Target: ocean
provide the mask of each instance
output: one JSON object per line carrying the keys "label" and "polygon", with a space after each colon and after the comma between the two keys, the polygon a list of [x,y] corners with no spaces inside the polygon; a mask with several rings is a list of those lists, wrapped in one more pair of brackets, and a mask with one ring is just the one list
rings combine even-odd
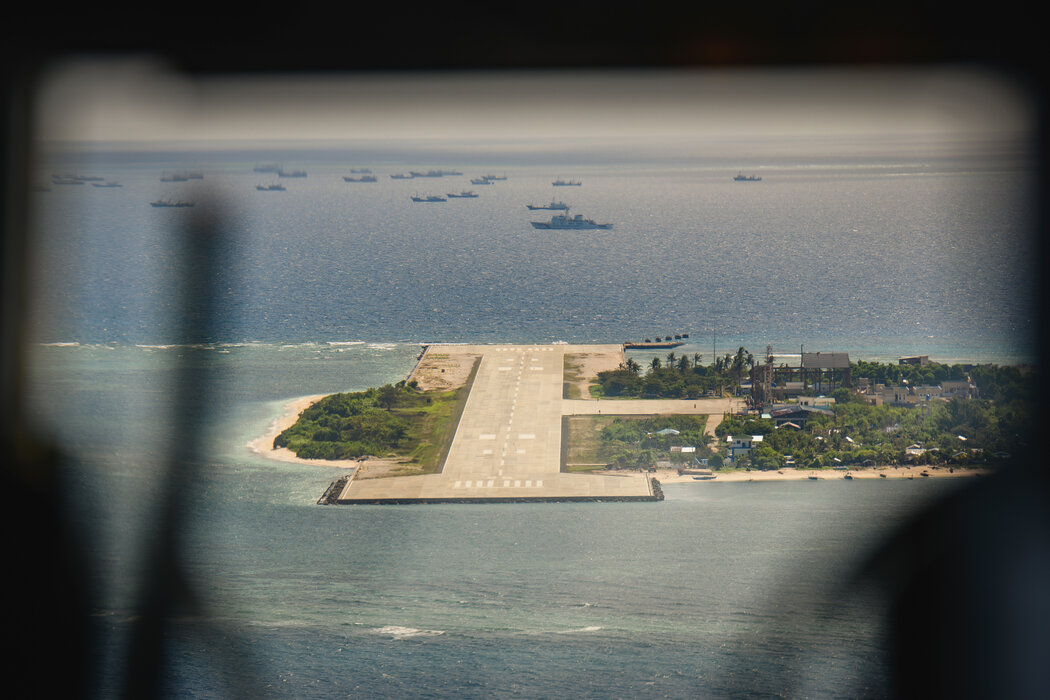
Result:
{"label": "ocean", "polygon": [[[43,342],[184,343],[173,316],[182,268],[177,231],[205,209],[218,221],[214,245],[220,275],[209,342],[614,342],[689,333],[688,353],[734,352],[741,344],[753,352],[846,351],[869,360],[924,353],[940,361],[1015,362],[1031,361],[1032,285],[1036,282],[1034,224],[1035,169],[1025,143],[875,143],[749,145],[741,155],[659,159],[632,152],[601,163],[585,150],[576,166],[506,153],[479,162],[450,148],[395,151],[377,164],[383,154],[350,149],[256,153],[205,152],[173,153],[75,152],[55,155],[40,171],[41,183],[53,172],[78,172],[119,182],[120,188],[50,185],[50,191],[33,193],[42,271],[36,337]],[[572,213],[614,225],[609,231],[541,231],[530,226],[554,213],[525,207],[563,199]],[[431,204],[411,202],[410,195],[456,192],[474,189],[480,197]],[[289,179],[252,171],[256,163],[278,161],[309,176]],[[464,175],[394,181],[389,174],[440,168]],[[373,166],[378,183],[345,183],[341,177],[362,166]],[[194,209],[151,208],[157,199],[200,200]],[[180,170],[198,170],[205,178],[177,183],[160,180]],[[470,180],[491,173],[508,179],[478,187]],[[286,192],[259,192],[254,187],[280,181]],[[762,176],[762,182],[734,182],[737,172]],[[579,180],[580,187],[552,187],[557,178]]]}
{"label": "ocean", "polygon": [[[850,578],[868,555],[918,511],[970,485],[967,479],[668,484],[660,503],[538,504],[324,507],[315,503],[338,470],[265,460],[247,449],[293,397],[372,387],[405,378],[425,342],[614,342],[689,332],[680,353],[751,352],[849,351],[851,359],[894,360],[921,353],[941,362],[1031,362],[1033,258],[1030,165],[1021,151],[979,150],[804,157],[795,150],[734,159],[547,163],[512,157],[481,162],[430,151],[388,154],[347,151],[146,153],[84,152],[59,156],[45,170],[101,175],[123,187],[56,186],[33,194],[38,261],[29,366],[29,415],[67,457],[63,492],[88,559],[95,652],[92,694],[109,697],[122,689],[154,528],[168,498],[173,455],[181,455],[176,550],[197,605],[171,620],[163,682],[168,696],[381,697],[886,697],[892,695],[885,601]],[[217,219],[218,298],[204,337],[180,338],[181,277],[188,272],[176,242],[188,217],[210,206]],[[615,223],[611,231],[539,231],[528,223],[550,215],[524,206],[562,198],[587,217]],[[285,181],[285,192],[256,191],[277,178],[252,172],[253,164],[277,159],[310,175]],[[441,167],[464,175],[395,182],[388,173]],[[477,190],[479,198],[417,205],[409,195]],[[345,183],[351,166],[374,169],[378,183]],[[203,180],[160,182],[161,173],[200,168]],[[159,198],[194,199],[193,209],[150,207]],[[490,172],[508,178],[473,187],[468,179]],[[557,177],[582,180],[580,188],[550,187]],[[763,181],[733,182],[739,168]]]}

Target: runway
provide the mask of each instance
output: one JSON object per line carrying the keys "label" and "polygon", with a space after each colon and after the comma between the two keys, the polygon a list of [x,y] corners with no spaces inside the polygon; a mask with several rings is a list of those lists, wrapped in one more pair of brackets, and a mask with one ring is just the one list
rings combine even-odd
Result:
{"label": "runway", "polygon": [[622,475],[598,475],[561,472],[562,416],[605,411],[611,413],[718,412],[719,418],[730,402],[723,400],[596,401],[563,399],[565,355],[605,353],[614,367],[623,353],[620,345],[445,345],[428,347],[427,352],[464,356],[464,361],[480,356],[480,362],[442,471],[429,475],[350,480],[335,502],[340,503],[483,502],[573,500],[657,500],[649,477],[636,472]]}

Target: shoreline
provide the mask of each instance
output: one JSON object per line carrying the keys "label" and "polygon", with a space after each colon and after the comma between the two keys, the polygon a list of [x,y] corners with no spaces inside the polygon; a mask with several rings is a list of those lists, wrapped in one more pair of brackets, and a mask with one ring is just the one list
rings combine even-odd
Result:
{"label": "shoreline", "polygon": [[[695,479],[693,475],[687,474],[679,475],[675,469],[660,469],[648,473],[662,484],[711,482],[715,483],[773,481],[796,481],[809,480],[814,477],[818,480],[843,480],[848,473],[854,479],[908,479],[915,480],[927,478],[962,478],[984,476],[994,473],[994,469],[935,466],[898,466],[889,465],[885,466],[851,468],[847,470],[823,469],[798,469],[790,468],[766,471],[754,470],[750,471],[740,470],[724,472],[712,472],[712,476]],[[599,470],[591,473],[600,474],[617,474],[630,473],[625,470]],[[927,477],[921,475],[925,470]]]}
{"label": "shoreline", "polygon": [[[817,480],[843,480],[847,473],[855,479],[882,479],[964,478],[991,475],[995,470],[983,468],[950,467],[940,466],[886,466],[851,468],[847,470],[825,469],[800,469],[790,468],[766,471],[755,470],[749,471],[741,470],[712,472],[713,477],[697,478],[689,474],[678,474],[677,469],[658,469],[646,475],[657,479],[660,484],[699,483],[712,482],[716,483],[774,481],[795,481],[810,480],[812,476]],[[391,460],[369,457],[360,462],[356,460],[323,460],[299,458],[287,448],[272,448],[273,441],[282,431],[294,424],[301,412],[326,395],[313,395],[296,398],[285,404],[281,414],[273,420],[265,433],[247,444],[247,448],[254,454],[276,461],[338,469],[379,468],[397,464]],[[622,476],[634,473],[633,470],[600,469],[589,473],[596,475]],[[924,470],[929,476],[922,477]]]}
{"label": "shoreline", "polygon": [[247,443],[246,447],[254,454],[276,461],[344,469],[355,468],[360,464],[355,460],[323,460],[298,458],[289,448],[273,448],[273,442],[278,435],[296,422],[300,414],[309,407],[328,394],[297,397],[283,406],[282,413],[272,420],[265,433]]}
{"label": "shoreline", "polygon": [[283,405],[282,413],[272,420],[265,433],[247,443],[246,447],[252,453],[263,458],[281,462],[335,469],[354,470],[350,478],[380,478],[388,475],[389,471],[404,466],[404,462],[396,459],[387,459],[369,455],[360,460],[332,460],[299,458],[289,448],[273,448],[273,442],[278,435],[297,421],[301,413],[315,403],[329,394],[314,395],[299,397]]}
{"label": "shoreline", "polygon": [[[662,468],[645,473],[663,484],[706,482],[741,482],[819,480],[845,480],[847,473],[853,479],[883,479],[963,478],[992,474],[995,470],[987,467],[925,466],[880,465],[867,467],[812,469],[783,468],[778,470],[740,470],[720,471],[698,478],[691,474],[678,474],[677,469]],[[329,394],[318,394],[298,397],[285,403],[280,414],[273,419],[264,434],[248,442],[246,446],[254,455],[276,461],[335,469],[353,470],[351,478],[380,478],[397,475],[392,472],[405,465],[402,460],[372,456],[350,460],[301,459],[287,448],[273,448],[273,442],[280,433],[295,423],[302,412]],[[474,354],[458,356],[454,353],[443,352],[447,346],[432,344],[424,347],[406,381],[416,381],[421,390],[447,390],[465,385],[478,356]],[[571,380],[582,388],[602,369],[607,369],[623,356],[622,346],[616,358],[606,354],[581,352],[571,356],[576,376]],[[588,473],[599,476],[622,476],[637,473],[637,470],[596,469]],[[722,415],[708,414],[717,419],[709,422],[708,430],[712,431],[721,419]]]}

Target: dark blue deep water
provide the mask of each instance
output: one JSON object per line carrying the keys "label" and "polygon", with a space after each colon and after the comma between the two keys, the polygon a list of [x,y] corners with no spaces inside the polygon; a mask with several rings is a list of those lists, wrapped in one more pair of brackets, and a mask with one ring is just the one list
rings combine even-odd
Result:
{"label": "dark blue deep water", "polygon": [[[668,484],[663,503],[324,508],[314,503],[334,476],[331,469],[265,461],[247,448],[293,397],[380,385],[406,376],[422,342],[608,342],[690,331],[689,353],[751,349],[850,351],[852,357],[884,360],[921,352],[942,360],[1008,362],[1030,360],[1030,172],[1015,152],[970,157],[809,161],[784,157],[683,166],[640,162],[573,168],[560,164],[399,161],[375,165],[376,184],[345,184],[341,176],[370,162],[288,153],[284,164],[310,172],[280,192],[257,192],[274,178],[252,172],[253,154],[93,155],[59,161],[52,169],[102,175],[124,187],[57,186],[35,194],[39,269],[30,380],[32,416],[69,457],[66,495],[92,569],[97,694],[109,697],[121,688],[146,558],[160,505],[173,495],[165,476],[173,455],[185,454],[176,548],[199,604],[172,621],[166,683],[170,696],[381,697],[881,697],[889,695],[883,601],[848,576],[910,514],[961,487],[963,480]],[[536,231],[525,203],[563,199],[587,217],[615,223],[612,231]],[[218,272],[212,321],[186,327],[176,317],[188,297],[197,321],[207,318],[180,281],[213,263]],[[183,226],[196,215],[213,223],[210,258],[181,258]],[[389,172],[460,167],[463,177],[395,182]],[[479,198],[415,205],[408,195],[453,192],[478,190]],[[176,409],[187,378],[200,380],[190,424]],[[160,174],[193,165],[205,179],[163,184]],[[160,197],[194,199],[194,209],[152,208]],[[761,183],[733,183],[741,164],[762,175]],[[491,171],[508,179],[472,188],[468,179]],[[551,188],[556,177],[581,179],[581,188]]]}

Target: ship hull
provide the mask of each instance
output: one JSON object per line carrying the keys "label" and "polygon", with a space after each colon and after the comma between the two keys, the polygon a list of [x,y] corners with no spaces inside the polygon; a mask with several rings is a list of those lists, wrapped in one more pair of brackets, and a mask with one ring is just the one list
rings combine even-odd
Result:
{"label": "ship hull", "polygon": [[684,345],[684,342],[677,341],[673,342],[652,342],[648,343],[642,342],[631,342],[623,343],[623,347],[626,349],[650,349],[673,348]]}
{"label": "ship hull", "polygon": [[565,226],[553,225],[546,222],[531,222],[532,226],[537,229],[554,230],[607,230],[612,228],[612,224],[603,224],[583,225]]}

